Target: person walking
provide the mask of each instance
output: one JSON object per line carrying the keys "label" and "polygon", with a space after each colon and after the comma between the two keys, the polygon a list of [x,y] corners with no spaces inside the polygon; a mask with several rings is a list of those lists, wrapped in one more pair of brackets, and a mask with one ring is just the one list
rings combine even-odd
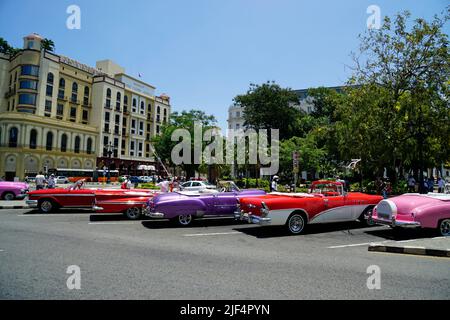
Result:
{"label": "person walking", "polygon": [[276,192],[278,188],[278,183],[279,177],[275,175],[272,179],[270,191],[272,192]]}
{"label": "person walking", "polygon": [[444,193],[445,187],[445,180],[440,177],[438,179],[438,193]]}
{"label": "person walking", "polygon": [[428,192],[429,192],[433,193],[434,191],[434,177],[432,176],[431,175],[428,179],[427,186],[428,184]]}
{"label": "person walking", "polygon": [[36,174],[35,180],[36,186],[36,190],[40,190],[44,188],[45,182],[46,181],[45,177],[42,172],[41,170],[37,176]]}

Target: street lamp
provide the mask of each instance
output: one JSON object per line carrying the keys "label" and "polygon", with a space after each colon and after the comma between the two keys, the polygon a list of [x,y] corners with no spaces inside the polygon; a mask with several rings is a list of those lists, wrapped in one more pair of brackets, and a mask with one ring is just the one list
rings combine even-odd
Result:
{"label": "street lamp", "polygon": [[105,147],[107,155],[108,155],[108,165],[107,180],[107,184],[110,184],[111,180],[110,177],[110,173],[111,159],[113,152],[114,154],[115,147],[112,143],[111,140]]}

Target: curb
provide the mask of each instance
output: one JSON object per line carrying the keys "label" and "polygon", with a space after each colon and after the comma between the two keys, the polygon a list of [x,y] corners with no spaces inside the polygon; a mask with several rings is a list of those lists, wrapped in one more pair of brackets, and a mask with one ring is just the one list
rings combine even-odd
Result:
{"label": "curb", "polygon": [[3,209],[32,209],[27,205],[20,205],[16,206],[0,206],[0,210]]}
{"label": "curb", "polygon": [[394,246],[375,244],[373,244],[368,246],[368,251],[379,252],[395,253],[406,254],[417,255],[434,256],[450,258],[450,249],[428,249],[424,247],[402,246]]}

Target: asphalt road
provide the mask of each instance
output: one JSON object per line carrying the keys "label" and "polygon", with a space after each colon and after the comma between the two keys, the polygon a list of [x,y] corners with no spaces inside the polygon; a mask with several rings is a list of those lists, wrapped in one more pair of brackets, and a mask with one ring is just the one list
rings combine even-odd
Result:
{"label": "asphalt road", "polygon": [[[42,215],[29,210],[0,210],[0,299],[300,299],[450,299],[450,262],[448,258],[427,257],[368,252],[368,243],[394,239],[398,240],[431,236],[423,233],[394,234],[388,227],[361,228],[357,223],[311,227],[306,235],[288,237],[282,229],[270,227],[266,228],[244,224],[237,224],[232,220],[198,220],[189,228],[177,228],[164,221],[128,221],[117,215],[65,212],[61,214]],[[380,289],[369,290],[367,286],[367,268],[372,265],[379,266],[381,273]],[[81,289],[68,289],[66,283],[71,274],[66,273],[69,265],[78,265],[81,271]]]}

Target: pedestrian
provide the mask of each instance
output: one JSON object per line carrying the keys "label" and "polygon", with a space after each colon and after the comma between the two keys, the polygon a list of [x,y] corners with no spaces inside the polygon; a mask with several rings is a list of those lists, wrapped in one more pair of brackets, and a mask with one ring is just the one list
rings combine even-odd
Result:
{"label": "pedestrian", "polygon": [[36,186],[36,190],[40,190],[43,189],[46,181],[45,177],[42,172],[41,170],[38,175],[37,174],[35,180]]}
{"label": "pedestrian", "polygon": [[433,193],[434,191],[434,177],[432,176],[431,175],[428,179],[428,192],[429,192]]}
{"label": "pedestrian", "polygon": [[408,187],[408,192],[413,193],[415,192],[415,186],[416,182],[413,176],[411,175],[409,175],[407,183]]}
{"label": "pedestrian", "polygon": [[272,179],[270,191],[272,192],[276,192],[278,188],[278,182],[279,178],[276,174]]}
{"label": "pedestrian", "polygon": [[445,180],[440,177],[438,179],[438,193],[444,193],[445,187]]}
{"label": "pedestrian", "polygon": [[54,189],[56,185],[56,178],[54,174],[51,174],[48,180],[47,187],[49,189]]}
{"label": "pedestrian", "polygon": [[391,183],[390,183],[388,179],[386,182],[383,182],[383,191],[382,189],[383,198],[386,199],[388,198],[392,191]]}
{"label": "pedestrian", "polygon": [[157,183],[156,186],[159,186],[160,188],[161,193],[167,193],[169,190],[169,181],[165,180],[161,180],[163,181]]}

